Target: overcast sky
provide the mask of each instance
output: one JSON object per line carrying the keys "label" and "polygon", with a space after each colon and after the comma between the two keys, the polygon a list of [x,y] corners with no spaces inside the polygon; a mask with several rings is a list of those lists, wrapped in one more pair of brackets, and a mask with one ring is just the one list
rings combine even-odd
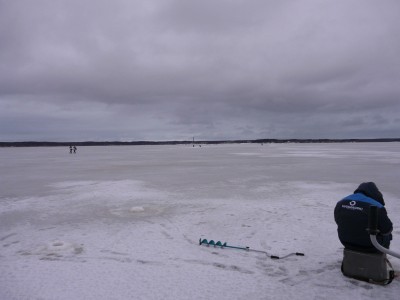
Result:
{"label": "overcast sky", "polygon": [[283,138],[375,138],[400,137],[400,1],[396,0],[195,0],[10,0],[0,0],[0,141],[17,141],[40,140],[52,141],[121,140],[192,140]]}

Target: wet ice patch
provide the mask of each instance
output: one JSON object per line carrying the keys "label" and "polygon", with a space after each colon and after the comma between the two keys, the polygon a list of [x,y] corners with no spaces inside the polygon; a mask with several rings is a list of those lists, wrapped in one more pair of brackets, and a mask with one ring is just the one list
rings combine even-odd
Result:
{"label": "wet ice patch", "polygon": [[[164,211],[165,204],[165,200],[172,196],[168,192],[162,191],[155,188],[148,187],[145,182],[132,180],[121,180],[117,181],[69,181],[56,183],[51,185],[54,190],[52,195],[37,197],[26,198],[23,202],[19,201],[14,201],[13,206],[9,206],[1,205],[6,208],[0,221],[0,226],[5,226],[13,229],[17,224],[18,220],[42,227],[48,225],[73,224],[103,220],[109,218],[132,218],[158,215]],[[142,205],[146,202],[146,206]]]}
{"label": "wet ice patch", "polygon": [[167,196],[165,192],[162,192],[156,189],[147,187],[145,182],[133,180],[120,180],[118,181],[73,181],[61,182],[51,185],[52,188],[61,193],[69,195],[67,197],[70,202],[85,201],[85,203],[92,202],[96,203],[100,202],[107,203],[111,203],[115,204],[116,202],[131,203],[138,200],[144,201],[163,199]]}

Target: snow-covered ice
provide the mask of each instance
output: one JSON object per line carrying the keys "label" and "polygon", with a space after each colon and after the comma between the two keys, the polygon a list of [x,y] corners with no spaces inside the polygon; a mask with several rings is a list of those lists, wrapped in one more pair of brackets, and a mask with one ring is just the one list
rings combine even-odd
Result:
{"label": "snow-covered ice", "polygon": [[[68,148],[0,148],[0,299],[300,299],[399,299],[400,281],[396,280],[386,287],[374,285],[344,277],[340,271],[343,248],[338,240],[333,215],[335,203],[350,193],[363,181],[375,181],[383,193],[389,215],[394,224],[392,249],[400,251],[400,143],[347,143],[343,144],[281,144],[205,145],[196,148],[188,145],[164,146],[79,147],[76,154],[69,154]],[[295,256],[280,260],[272,260],[264,254],[239,250],[199,246],[200,238],[266,251],[272,255],[284,255],[291,252],[305,252],[305,257]],[[400,260],[391,257],[395,269],[400,270]]]}

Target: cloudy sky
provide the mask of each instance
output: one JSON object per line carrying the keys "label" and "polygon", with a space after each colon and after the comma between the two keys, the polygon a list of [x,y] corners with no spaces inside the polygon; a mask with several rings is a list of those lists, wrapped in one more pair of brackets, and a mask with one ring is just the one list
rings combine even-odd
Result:
{"label": "cloudy sky", "polygon": [[46,140],[51,141],[122,140],[196,140],[275,138],[373,138],[400,137],[400,1],[396,0],[198,0],[0,0],[0,141]]}

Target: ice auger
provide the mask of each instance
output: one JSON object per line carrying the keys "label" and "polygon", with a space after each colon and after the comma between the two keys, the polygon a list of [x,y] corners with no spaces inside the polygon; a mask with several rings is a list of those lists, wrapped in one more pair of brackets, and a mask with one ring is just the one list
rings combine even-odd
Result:
{"label": "ice auger", "polygon": [[304,253],[296,252],[290,253],[284,256],[270,255],[268,252],[260,250],[252,249],[249,247],[231,246],[227,244],[227,242],[221,243],[223,242],[219,241],[216,242],[213,240],[208,241],[207,239],[201,239],[200,237],[199,241],[199,245],[205,245],[209,247],[209,246],[220,247],[221,249],[225,248],[229,248],[242,250],[254,252],[262,253],[266,254],[269,258],[274,259],[281,259],[286,258],[290,256],[296,255],[297,256],[304,256]]}

